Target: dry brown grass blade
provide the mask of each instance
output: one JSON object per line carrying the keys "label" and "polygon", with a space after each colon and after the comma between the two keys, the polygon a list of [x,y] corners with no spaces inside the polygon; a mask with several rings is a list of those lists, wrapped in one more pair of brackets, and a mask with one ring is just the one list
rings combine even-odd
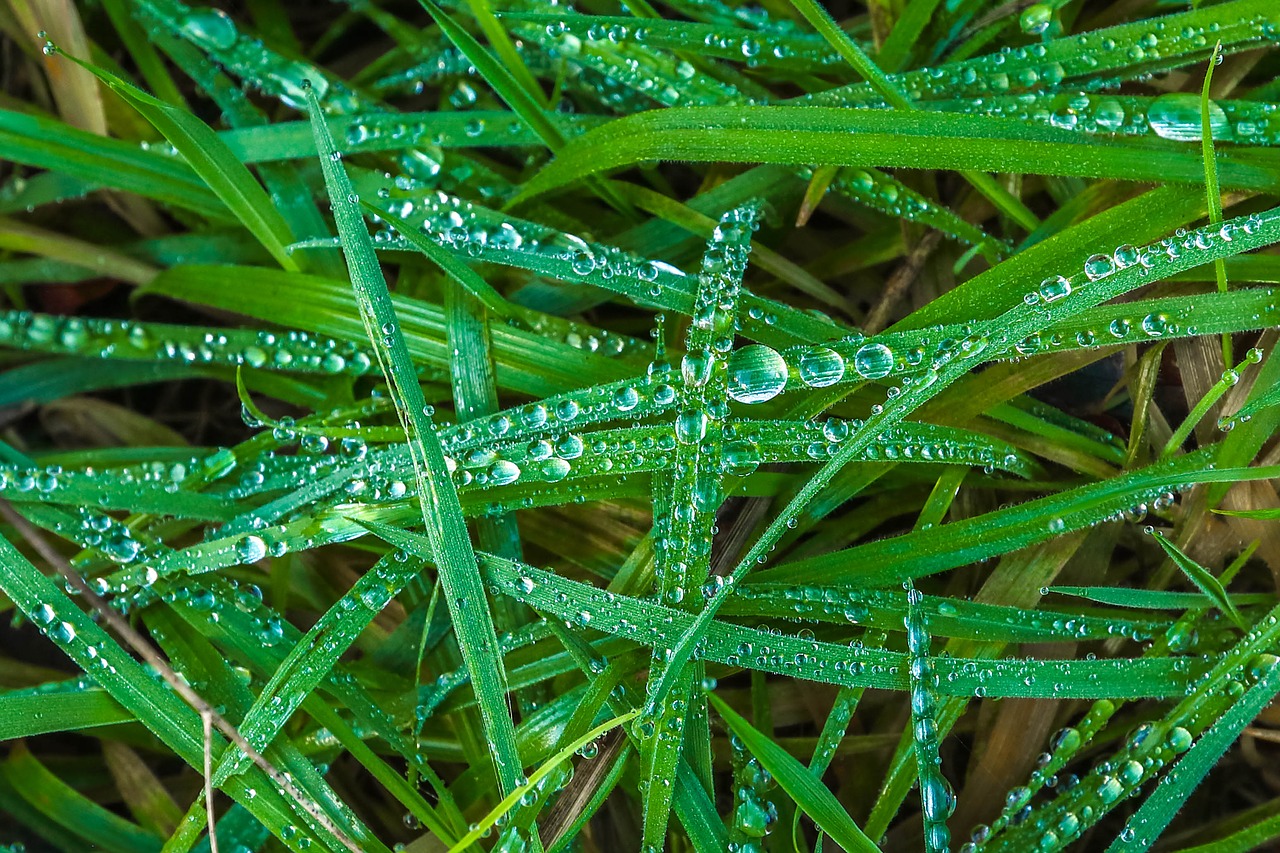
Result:
{"label": "dry brown grass blade", "polygon": [[87,70],[42,53],[45,40],[38,33],[47,33],[48,39],[75,56],[90,56],[89,42],[80,15],[72,0],[6,0],[13,17],[43,60],[43,68],[53,94],[60,116],[69,124],[100,135],[106,135],[107,125],[101,90],[97,79]]}
{"label": "dry brown grass blade", "polygon": [[611,769],[627,741],[621,729],[614,729],[603,736],[599,742],[599,754],[591,761],[578,763],[573,779],[560,794],[540,824],[539,832],[544,848],[550,848],[578,816],[583,808],[595,794],[597,789]]}
{"label": "dry brown grass blade", "polygon": [[165,837],[172,835],[182,818],[182,811],[161,781],[147,764],[133,749],[123,743],[112,740],[102,740],[102,747],[106,765],[126,804],[139,824]]}
{"label": "dry brown grass blade", "polygon": [[863,323],[865,334],[876,334],[886,327],[890,314],[916,281],[928,258],[940,244],[942,235],[940,231],[928,231],[909,252],[903,262],[893,273],[885,284],[879,299]]}

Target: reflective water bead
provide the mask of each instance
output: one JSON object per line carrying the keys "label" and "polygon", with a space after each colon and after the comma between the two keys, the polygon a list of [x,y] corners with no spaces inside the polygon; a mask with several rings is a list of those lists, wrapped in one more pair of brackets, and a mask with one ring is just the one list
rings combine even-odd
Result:
{"label": "reflective water bead", "polygon": [[267,548],[263,539],[255,535],[249,535],[241,538],[235,543],[235,551],[238,559],[245,563],[254,563],[263,559],[267,554]]}
{"label": "reflective water bead", "polygon": [[1129,244],[1123,244],[1116,249],[1113,253],[1113,259],[1117,269],[1122,269],[1133,265],[1139,261],[1139,250],[1135,247]]}
{"label": "reflective water bead", "polygon": [[753,344],[734,351],[728,358],[728,382],[727,393],[730,398],[742,403],[752,404],[770,401],[784,389],[787,378],[787,366],[785,360],[776,350],[763,345]]}
{"label": "reflective water bead", "polygon": [[1084,270],[1086,276],[1091,282],[1111,275],[1115,270],[1115,264],[1111,256],[1103,254],[1094,254],[1085,261]]}
{"label": "reflective water bead", "polygon": [[191,12],[182,23],[182,29],[194,40],[209,47],[219,50],[224,50],[234,46],[238,36],[236,25],[226,13],[218,9],[207,9]]}
{"label": "reflective water bead", "polygon": [[[1151,104],[1147,113],[1148,123],[1155,134],[1166,139],[1185,142],[1200,142],[1202,134],[1201,96],[1191,93],[1167,93],[1156,98]],[[1231,135],[1231,127],[1224,110],[1211,100],[1208,106],[1208,121],[1212,139],[1228,139]]]}
{"label": "reflective water bead", "polygon": [[1150,337],[1158,337],[1166,333],[1168,329],[1168,317],[1162,313],[1154,312],[1145,316],[1141,323],[1143,331]]}
{"label": "reflective water bead", "polygon": [[1031,35],[1042,35],[1049,29],[1053,21],[1053,7],[1047,4],[1036,4],[1026,8],[1020,18],[1020,25],[1022,32]]}
{"label": "reflective water bead", "polygon": [[761,455],[758,446],[747,440],[731,441],[724,446],[723,459],[726,468],[730,473],[740,476],[752,473],[758,467],[761,461]]}
{"label": "reflective water bead", "polygon": [[832,349],[825,347],[814,347],[801,353],[798,360],[798,372],[802,382],[811,387],[826,387],[841,381],[845,372],[845,363],[843,358]]}
{"label": "reflective water bead", "polygon": [[710,378],[714,361],[712,354],[708,349],[704,348],[687,353],[682,360],[681,367],[681,374],[686,384],[692,387],[704,386]]}
{"label": "reflective water bead", "polygon": [[677,416],[675,427],[676,439],[684,444],[693,444],[701,441],[705,436],[708,423],[707,414],[701,410],[688,410]]}
{"label": "reflective water bead", "polygon": [[488,470],[489,484],[499,486],[513,483],[520,478],[521,470],[514,462],[506,460],[496,460]]}
{"label": "reflective water bead", "polygon": [[543,462],[540,468],[543,478],[549,482],[557,482],[565,478],[569,473],[571,469],[570,463],[563,458],[555,457],[551,457]]}
{"label": "reflective water bead", "polygon": [[1105,99],[1097,104],[1094,110],[1094,121],[1100,129],[1106,132],[1112,132],[1117,131],[1123,127],[1126,116],[1125,111],[1120,102],[1113,99]]}
{"label": "reflective water bead", "polygon": [[1041,282],[1038,292],[1040,297],[1047,303],[1053,302],[1068,296],[1072,290],[1071,282],[1060,274],[1045,279]]}
{"label": "reflective water bead", "polygon": [[894,354],[886,345],[877,342],[865,344],[854,355],[854,366],[859,375],[866,379],[872,380],[882,378],[890,373],[894,364]]}

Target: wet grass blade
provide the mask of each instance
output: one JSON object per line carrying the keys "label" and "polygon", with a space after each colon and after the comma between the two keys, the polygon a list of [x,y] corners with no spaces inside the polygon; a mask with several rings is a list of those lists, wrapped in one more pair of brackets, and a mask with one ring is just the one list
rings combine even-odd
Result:
{"label": "wet grass blade", "polygon": [[860,829],[830,791],[805,766],[740,716],[715,694],[710,694],[709,698],[717,712],[735,734],[774,777],[780,786],[833,841],[850,851],[874,851],[879,849]]}
{"label": "wet grass blade", "polygon": [[433,549],[459,644],[476,689],[500,790],[505,794],[515,789],[522,771],[512,720],[506,705],[506,677],[486,594],[475,568],[475,557],[455,490],[385,282],[355,197],[326,124],[320,119],[320,108],[313,92],[310,101],[316,144],[330,191],[357,302],[364,325],[386,377],[413,457],[423,522]]}

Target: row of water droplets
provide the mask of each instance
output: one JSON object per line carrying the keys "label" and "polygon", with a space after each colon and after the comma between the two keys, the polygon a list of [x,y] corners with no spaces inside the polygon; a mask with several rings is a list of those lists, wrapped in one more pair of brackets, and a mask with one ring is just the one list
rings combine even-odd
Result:
{"label": "row of water droplets", "polygon": [[279,332],[183,326],[143,322],[59,316],[16,310],[0,312],[0,344],[17,349],[72,354],[86,357],[137,360],[175,361],[196,365],[226,365],[300,372],[362,376],[376,370],[368,353],[356,344],[296,331]]}
{"label": "row of water droplets", "polygon": [[[1161,623],[1148,619],[1085,615],[1037,609],[1033,611],[922,595],[914,606],[936,635],[973,639],[1003,638],[1011,641],[1100,640],[1119,638],[1139,642],[1151,640]],[[759,584],[743,584],[725,607],[725,614],[771,616],[787,613],[790,619],[801,622],[822,621],[895,630],[899,628],[907,601],[900,592],[882,589],[851,589],[823,586]]]}
{"label": "row of water droplets", "polygon": [[144,25],[164,29],[192,43],[221,65],[232,71],[247,83],[277,97],[295,109],[304,110],[307,102],[306,88],[308,80],[327,109],[344,113],[354,112],[359,108],[360,98],[336,79],[322,73],[311,64],[287,59],[266,46],[260,39],[241,33],[235,22],[220,9],[191,7],[177,0],[141,0],[136,11]]}
{"label": "row of water droplets", "polygon": [[[1196,10],[1051,40],[1041,44],[1003,48],[996,52],[956,63],[889,76],[914,101],[1005,95],[1012,91],[1069,85],[1076,89],[1088,82],[1090,88],[1116,88],[1121,82],[1158,70],[1187,65],[1207,59],[1217,41],[1221,41],[1224,53],[1233,53],[1276,41],[1280,30],[1280,16],[1264,2],[1246,4],[1251,10],[1230,21]],[[857,83],[802,98],[804,102],[833,106],[876,105],[880,97],[868,83]]]}
{"label": "row of water droplets", "polygon": [[942,735],[938,728],[935,689],[939,679],[929,657],[931,639],[921,605],[923,596],[911,583],[905,584],[907,604],[903,625],[906,632],[909,680],[908,692],[911,716],[912,737],[916,759],[921,800],[925,848],[928,853],[947,853],[950,848],[950,832],[946,824],[956,807],[955,796],[948,782],[941,772],[940,740]]}
{"label": "row of water droplets", "polygon": [[506,13],[503,19],[544,26],[549,37],[577,39],[578,43],[650,46],[660,50],[685,51],[743,62],[750,68],[775,66],[811,69],[815,66],[833,65],[844,61],[821,37],[802,32],[761,34],[738,26],[729,27],[687,22],[674,25],[668,21],[572,14],[526,13]]}
{"label": "row of water droplets", "polygon": [[[1168,93],[1157,96],[1098,95],[1085,92],[1046,91],[1010,96],[986,97],[931,103],[931,109],[1017,119],[1060,129],[1091,133],[1136,136],[1152,135],[1173,141],[1200,143],[1202,128],[1201,96],[1191,93]],[[1275,104],[1245,101],[1210,101],[1208,107],[1209,127],[1213,140],[1260,146],[1273,146],[1280,142],[1280,124],[1273,124],[1273,115],[1279,107]]]}
{"label": "row of water droplets", "polygon": [[[716,513],[724,499],[724,422],[728,414],[728,374],[725,357],[732,351],[737,328],[738,301],[753,233],[758,226],[761,204],[752,202],[723,214],[704,251],[677,389],[679,409],[672,429],[677,443],[671,475],[655,478],[655,489],[668,492],[664,495],[655,493],[654,558],[654,590],[659,599],[677,607],[695,605],[685,601],[687,587],[700,585],[710,572]],[[649,792],[645,798],[644,843],[655,847],[663,844],[672,789],[670,782],[682,754],[685,722],[691,702],[702,700],[692,692],[693,671],[678,678],[676,686],[660,699],[650,696],[639,727],[653,732],[644,745]],[[655,685],[668,664],[664,645],[653,645],[649,685]]]}
{"label": "row of water droplets", "polygon": [[[1058,305],[1082,285],[1094,285],[1091,297],[1097,302],[1137,285],[1150,268],[1163,266],[1158,249],[1141,250],[1123,245],[1110,255],[1096,254],[1085,260],[1083,274],[1073,280],[1062,276],[1050,276],[1035,290],[1027,294],[1023,305],[1009,311],[1012,329],[1042,326],[1052,319]],[[952,379],[973,363],[972,359],[991,348],[998,353],[1008,342],[1002,326],[997,334],[975,333],[938,353],[922,373],[888,389],[890,398],[909,392],[916,405],[925,400],[944,371]],[[707,625],[738,579],[751,569],[753,562],[763,562],[784,529],[803,508],[807,492],[800,495],[772,524],[764,536],[759,539],[700,616],[697,628]],[[1225,223],[1223,228],[1201,229],[1186,236],[1181,243],[1197,249],[1211,249],[1216,238],[1222,245],[1240,237],[1251,237],[1264,223],[1260,216],[1240,222]],[[748,384],[767,388],[762,399],[769,399],[785,386],[785,364],[777,352],[762,347],[751,356],[752,373],[764,376],[766,380]],[[894,354],[886,345],[878,343],[861,345],[858,352],[872,377],[885,377],[894,367]],[[869,429],[890,425],[909,410],[900,405],[887,409],[875,406],[858,442],[848,444],[850,454],[867,442]],[[1171,239],[1160,244],[1170,268],[1191,266],[1190,258],[1181,258],[1183,246]],[[1096,284],[1122,269],[1140,265],[1142,272],[1139,276],[1125,276],[1104,285]],[[677,656],[691,653],[696,634],[691,630],[680,642]],[[1066,519],[1056,518],[1049,523],[1050,534],[1066,531]],[[1154,317],[1149,325],[1160,325],[1153,336],[1165,333],[1167,321]],[[1082,524],[1098,523],[1093,516],[1077,519]],[[823,470],[829,478],[834,469],[831,463]],[[1076,313],[1088,303],[1072,303]],[[759,363],[772,367],[766,371],[758,368]],[[817,477],[806,489],[813,491]]]}
{"label": "row of water droplets", "polygon": [[778,821],[777,808],[768,794],[776,786],[772,775],[750,754],[740,739],[731,733],[729,739],[734,798],[732,817],[729,827],[727,850],[731,853],[763,853],[763,839],[775,829]]}
{"label": "row of water droplets", "polygon": [[[831,182],[830,189],[847,198],[891,216],[933,226],[970,245],[983,247],[995,257],[1008,252],[1008,246],[992,237],[951,210],[880,170],[859,168],[841,170]],[[798,174],[807,181],[812,178],[813,170],[803,167]]]}
{"label": "row of water droplets", "polygon": [[592,27],[586,27],[580,36],[566,18],[550,24],[513,23],[512,30],[515,34],[541,46],[553,60],[565,60],[601,75],[607,86],[627,89],[664,107],[681,106],[701,103],[742,100],[744,96],[737,88],[700,72],[687,60],[677,60],[673,69],[670,57],[650,49],[643,42],[632,39],[610,40],[607,27],[598,29],[599,39],[590,38]]}
{"label": "row of water droplets", "polygon": [[[812,631],[804,628],[794,635],[775,628],[759,628],[713,622],[696,649],[700,659],[843,686],[906,690],[909,685],[909,655],[867,648],[857,639],[845,645],[815,640]],[[650,647],[668,647],[684,628],[675,611],[662,605],[604,591],[530,567],[510,571],[504,578],[491,576],[501,590],[579,628],[591,627]],[[1111,690],[1124,676],[1125,660],[1048,661],[1013,659],[991,660],[959,660],[942,657],[930,659],[937,675],[935,690],[940,694],[974,696],[978,698],[1005,696],[1061,696],[1072,690],[1095,695],[1099,689]],[[1190,683],[1196,661],[1181,659],[1168,661],[1163,670],[1177,683]]]}
{"label": "row of water droplets", "polygon": [[[1107,725],[1122,703],[1109,700],[1097,700],[1079,724],[1059,732],[1052,740],[1050,751],[1041,756],[1028,784],[1011,790],[1001,817],[991,825],[976,828],[969,851],[990,849],[1016,850],[1029,843],[1041,849],[1061,849],[1129,797],[1138,796],[1142,784],[1156,776],[1202,734],[1226,706],[1245,693],[1245,684],[1254,681],[1278,660],[1271,654],[1258,652],[1278,630],[1274,613],[1249,631],[1236,645],[1205,659],[1217,661],[1188,683],[1185,696],[1160,722],[1143,724],[1131,732],[1112,755],[1098,763],[1083,777],[1059,771]],[[1146,650],[1146,657],[1162,655],[1186,646],[1182,638],[1204,618],[1205,609],[1192,609],[1174,622],[1163,639]],[[1053,791],[1054,799],[1034,809],[1031,800],[1041,790]],[[1015,832],[1001,835],[1008,828]]]}

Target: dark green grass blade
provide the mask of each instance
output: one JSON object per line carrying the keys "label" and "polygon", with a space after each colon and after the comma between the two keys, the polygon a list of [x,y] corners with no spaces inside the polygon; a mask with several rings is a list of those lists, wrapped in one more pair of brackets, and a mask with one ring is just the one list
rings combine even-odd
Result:
{"label": "dark green grass blade", "polygon": [[486,595],[475,566],[475,557],[455,489],[418,380],[363,218],[327,126],[320,119],[320,105],[312,93],[309,104],[321,159],[366,334],[373,345],[387,380],[413,457],[423,521],[434,552],[460,648],[475,685],[481,714],[490,743],[500,792],[506,795],[516,788],[522,770],[512,720],[506,705],[506,678]]}

